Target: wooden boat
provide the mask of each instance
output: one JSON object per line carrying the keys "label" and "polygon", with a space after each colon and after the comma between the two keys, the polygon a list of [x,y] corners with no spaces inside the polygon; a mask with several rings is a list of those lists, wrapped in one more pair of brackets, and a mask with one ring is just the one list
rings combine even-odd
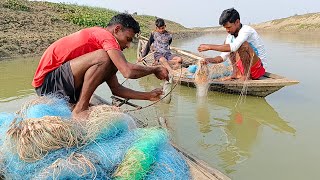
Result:
{"label": "wooden boat", "polygon": [[[179,152],[180,152],[186,161],[189,167],[192,179],[207,180],[230,180],[230,178],[225,175],[218,170],[209,166],[208,164],[203,161],[198,159],[193,155],[180,147],[173,143],[171,143],[174,148]],[[93,95],[91,99],[90,104],[95,105],[106,104],[110,105],[111,104],[99,96],[97,95]],[[142,127],[146,127],[145,123],[137,119],[133,116],[130,117],[134,118],[138,126],[139,127],[144,128]],[[165,121],[163,118],[159,118],[159,124],[164,128],[166,128]]]}
{"label": "wooden boat", "polygon": [[[270,94],[275,92],[286,86],[287,86],[299,83],[299,81],[287,79],[287,78],[268,72],[266,72],[263,77],[258,80],[252,80],[242,81],[232,80],[222,81],[218,79],[213,79],[208,83],[210,83],[209,90],[235,94],[244,94],[254,96],[265,97]],[[182,86],[183,85],[191,87],[195,87],[194,78],[188,74],[187,67],[194,64],[199,60],[204,58],[204,56],[174,47],[171,48],[172,53],[182,57],[183,60],[182,69],[176,70],[174,76],[174,80],[179,82]],[[147,42],[147,38],[141,36],[138,45],[137,54],[138,58],[141,57],[142,50],[143,50]],[[153,56],[148,56],[143,62],[143,64],[148,65],[152,65],[152,62],[154,62]],[[214,70],[222,71],[220,70],[223,69],[223,64],[222,63],[214,65]]]}

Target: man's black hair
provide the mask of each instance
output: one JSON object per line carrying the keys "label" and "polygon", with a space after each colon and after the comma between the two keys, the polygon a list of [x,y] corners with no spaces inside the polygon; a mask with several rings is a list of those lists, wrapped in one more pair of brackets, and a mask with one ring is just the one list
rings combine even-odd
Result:
{"label": "man's black hair", "polygon": [[163,19],[159,18],[157,19],[156,19],[155,23],[156,27],[159,27],[157,28],[165,26],[165,21]]}
{"label": "man's black hair", "polygon": [[115,15],[109,22],[107,26],[113,26],[111,25],[121,24],[124,28],[129,29],[133,29],[134,33],[139,33],[140,31],[140,27],[138,22],[129,14],[124,13],[120,13],[120,14]]}
{"label": "man's black hair", "polygon": [[220,17],[219,22],[220,25],[225,25],[227,22],[232,23],[234,23],[238,18],[240,21],[240,16],[238,12],[238,11],[233,8],[229,8],[231,9],[227,9],[223,11]]}

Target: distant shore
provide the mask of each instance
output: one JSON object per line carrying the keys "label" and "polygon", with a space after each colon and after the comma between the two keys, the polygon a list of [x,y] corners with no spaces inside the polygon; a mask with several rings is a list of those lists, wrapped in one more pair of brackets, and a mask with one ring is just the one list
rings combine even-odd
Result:
{"label": "distant shore", "polygon": [[[310,14],[298,15],[297,15],[285,18],[277,19],[257,24],[252,24],[250,25],[258,31],[261,32],[267,32],[288,33],[302,33],[300,34],[309,33],[320,33],[320,13],[308,13]],[[209,27],[207,28],[196,28],[199,30],[210,32],[225,32],[225,29],[222,27]]]}

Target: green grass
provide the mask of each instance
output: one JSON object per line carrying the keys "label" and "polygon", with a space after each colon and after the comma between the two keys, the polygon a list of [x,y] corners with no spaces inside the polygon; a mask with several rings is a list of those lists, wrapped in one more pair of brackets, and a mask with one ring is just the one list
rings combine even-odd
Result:
{"label": "green grass", "polygon": [[298,29],[319,29],[320,28],[320,24],[300,24],[298,27]]}
{"label": "green grass", "polygon": [[19,11],[30,11],[30,7],[26,5],[26,2],[21,0],[4,0],[3,3],[3,7],[6,8]]}
{"label": "green grass", "polygon": [[[105,27],[114,15],[120,13],[120,12],[104,8],[91,7],[87,6],[81,6],[73,4],[58,3],[44,2],[31,1],[23,0],[0,0],[0,7],[8,8],[15,11],[38,12],[40,9],[52,15],[52,20],[55,21],[61,20],[66,21],[81,27],[87,27],[98,26]],[[154,23],[156,19],[156,16],[140,15],[132,15],[139,23],[141,28],[141,34],[147,37],[154,28]],[[166,19],[166,23],[169,31],[176,32],[190,30],[180,24],[167,20]]]}
{"label": "green grass", "polygon": [[[91,7],[85,6],[80,6],[76,5],[59,3],[60,4],[54,3],[48,3],[48,5],[56,11],[60,13],[61,18],[64,20],[83,27],[88,27],[97,26],[106,27],[106,26],[113,16],[119,13],[119,12],[113,10],[102,8]],[[141,30],[141,35],[145,36],[149,35],[154,28],[154,23],[157,17],[145,15],[134,15],[133,17],[139,22]],[[172,21],[166,20],[166,23],[170,30],[179,31],[184,31],[188,29],[181,25]]]}

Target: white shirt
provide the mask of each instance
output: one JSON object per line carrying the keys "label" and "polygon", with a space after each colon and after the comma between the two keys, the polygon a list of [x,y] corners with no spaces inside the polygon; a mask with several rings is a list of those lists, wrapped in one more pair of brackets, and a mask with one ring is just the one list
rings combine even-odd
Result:
{"label": "white shirt", "polygon": [[[255,51],[258,56],[261,60],[263,64],[263,65],[265,68],[267,64],[266,61],[266,53],[263,42],[258,34],[252,27],[245,25],[243,25],[239,32],[237,37],[234,37],[234,35],[229,34],[226,39],[225,44],[229,44],[231,49],[231,53],[237,51],[246,40]],[[219,55],[223,58],[224,61],[229,57],[230,53],[230,52],[223,52]]]}

